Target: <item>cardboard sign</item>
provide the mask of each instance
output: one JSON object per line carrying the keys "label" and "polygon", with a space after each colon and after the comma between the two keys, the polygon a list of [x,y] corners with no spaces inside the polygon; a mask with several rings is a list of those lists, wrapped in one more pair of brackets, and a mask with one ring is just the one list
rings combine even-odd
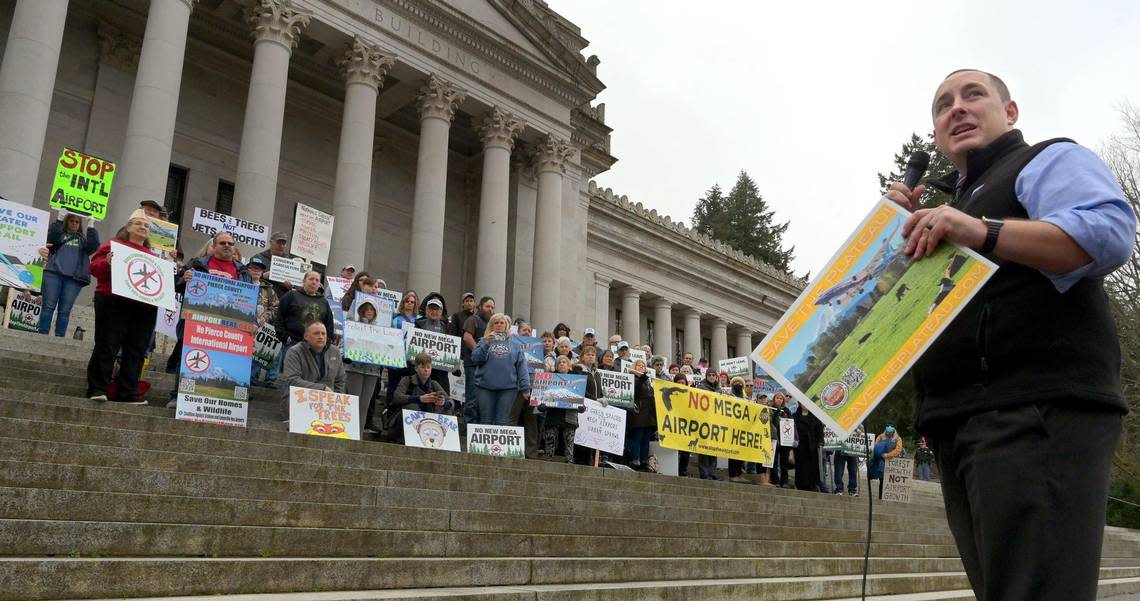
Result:
{"label": "cardboard sign", "polygon": [[841,435],[848,435],[864,420],[986,282],[998,267],[971,249],[945,242],[923,261],[912,261],[905,253],[904,224],[911,214],[883,197],[751,354],[753,360],[828,426]]}
{"label": "cardboard sign", "polygon": [[346,321],[344,325],[344,357],[354,362],[396,368],[406,368],[404,338],[402,330],[354,321]]}
{"label": "cardboard sign", "polygon": [[531,406],[540,404],[548,407],[577,409],[585,400],[587,376],[575,374],[564,374],[545,372],[536,372],[532,378],[532,390],[530,400]]}
{"label": "cardboard sign", "polygon": [[275,328],[270,324],[266,323],[260,328],[254,338],[254,347],[252,357],[252,361],[260,367],[264,369],[268,369],[277,364],[283,344],[277,337]]}
{"label": "cardboard sign", "polygon": [[599,396],[609,405],[626,408],[633,407],[635,403],[634,389],[635,383],[635,378],[632,374],[615,372],[606,370],[598,370],[600,385]]}
{"label": "cardboard sign", "polygon": [[20,293],[13,289],[9,291],[7,328],[28,332],[38,332],[38,326],[42,310],[42,297],[32,295],[26,292]]}
{"label": "cardboard sign", "polygon": [[295,213],[293,234],[291,240],[291,253],[298,256],[323,265],[327,265],[333,232],[334,216],[297,202]]}
{"label": "cardboard sign", "polygon": [[360,440],[362,419],[360,415],[359,397],[347,394],[296,387],[289,387],[289,432],[296,433],[337,438]]}
{"label": "cardboard sign", "polygon": [[326,276],[326,286],[333,300],[338,304],[340,303],[348,289],[349,289],[353,280],[350,279],[332,276]]}
{"label": "cardboard sign", "polygon": [[413,362],[416,356],[421,353],[426,353],[432,357],[432,369],[441,369],[451,371],[458,368],[460,361],[460,348],[461,338],[417,328],[413,328],[407,335],[406,344],[407,349],[406,358],[407,362]]}
{"label": "cardboard sign", "polygon": [[309,269],[310,265],[300,258],[288,258],[275,255],[271,257],[271,266],[266,278],[272,281],[283,283],[288,283],[298,287],[302,286],[305,275]]}
{"label": "cardboard sign", "polygon": [[181,308],[183,319],[200,321],[230,328],[240,329],[252,334],[258,330],[257,319],[257,308],[259,296],[259,287],[254,284],[201,272],[194,271],[191,280],[185,285]]}
{"label": "cardboard sign", "polygon": [[151,217],[148,237],[152,248],[172,258],[176,250],[179,228],[177,224]]}
{"label": "cardboard sign", "polygon": [[909,503],[912,489],[912,478],[914,471],[914,458],[894,458],[885,461],[884,476],[884,484],[882,500]]}
{"label": "cardboard sign", "polygon": [[248,402],[222,399],[194,394],[178,394],[175,418],[179,420],[237,427],[246,427],[248,416]]}
{"label": "cardboard sign", "polygon": [[236,243],[264,249],[267,245],[268,230],[265,225],[260,224],[202,208],[196,207],[193,214],[192,230],[212,237],[221,232],[228,232],[233,236]]}
{"label": "cardboard sign", "polygon": [[174,282],[175,266],[172,262],[161,259],[147,252],[137,250],[116,240],[112,240],[110,264],[113,294],[158,307],[162,309],[177,310]]}
{"label": "cardboard sign", "polygon": [[718,371],[727,372],[730,379],[736,376],[740,376],[746,379],[750,376],[750,368],[748,356],[743,356],[722,360],[718,362]]}
{"label": "cardboard sign", "polygon": [[770,463],[774,454],[771,426],[772,413],[770,409],[749,401],[663,380],[654,380],[652,384],[655,397],[659,437],[662,446],[677,450],[759,463]]}
{"label": "cardboard sign", "polygon": [[70,149],[65,147],[57,163],[50,206],[54,208],[62,208],[77,214],[90,216],[97,220],[103,220],[106,216],[108,203],[116,171],[115,163],[108,161]]}
{"label": "cardboard sign", "polygon": [[621,456],[624,452],[627,412],[622,408],[605,406],[595,401],[586,399],[584,404],[587,408],[586,412],[578,416],[579,425],[575,433],[574,443],[589,448]]}
{"label": "cardboard sign", "polygon": [[525,458],[524,429],[520,427],[469,424],[467,430],[467,453],[512,458]]}
{"label": "cardboard sign", "polygon": [[446,450],[460,452],[459,427],[457,418],[453,416],[402,409],[405,446]]}
{"label": "cardboard sign", "polygon": [[42,273],[46,260],[39,256],[39,248],[46,243],[50,216],[48,212],[0,198],[0,284],[19,289],[39,291],[42,283]]}
{"label": "cardboard sign", "polygon": [[780,417],[778,422],[779,426],[779,445],[783,447],[792,447],[796,446],[795,431],[795,423],[793,418]]}
{"label": "cardboard sign", "polygon": [[648,368],[649,364],[649,358],[648,354],[644,351],[636,349],[630,348],[630,355],[629,357],[630,361],[643,360]]}

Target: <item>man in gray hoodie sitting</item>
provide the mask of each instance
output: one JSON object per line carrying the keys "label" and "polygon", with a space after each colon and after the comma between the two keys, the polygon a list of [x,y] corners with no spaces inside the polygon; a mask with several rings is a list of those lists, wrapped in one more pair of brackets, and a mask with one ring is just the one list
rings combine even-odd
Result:
{"label": "man in gray hoodie sitting", "polygon": [[339,349],[328,342],[328,335],[324,324],[320,321],[315,320],[305,325],[303,342],[290,347],[285,356],[283,369],[279,377],[281,384],[281,404],[287,422],[288,418],[289,387],[296,387],[345,393],[346,375],[342,358]]}

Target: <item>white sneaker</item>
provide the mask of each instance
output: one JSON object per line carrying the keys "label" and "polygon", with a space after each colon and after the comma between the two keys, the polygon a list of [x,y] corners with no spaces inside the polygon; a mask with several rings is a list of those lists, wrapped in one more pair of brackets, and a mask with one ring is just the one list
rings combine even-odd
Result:
{"label": "white sneaker", "polygon": [[89,397],[89,400],[100,402],[104,402],[108,400],[107,394],[97,394]]}

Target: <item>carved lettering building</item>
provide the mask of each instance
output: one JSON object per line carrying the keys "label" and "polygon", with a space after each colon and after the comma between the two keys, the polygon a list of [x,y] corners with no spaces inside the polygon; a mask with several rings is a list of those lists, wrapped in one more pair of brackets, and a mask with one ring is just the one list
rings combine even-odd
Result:
{"label": "carved lettering building", "polygon": [[466,289],[496,297],[501,311],[530,319],[540,331],[564,320],[578,337],[585,326],[652,344],[656,353],[674,356],[685,350],[716,359],[747,353],[797,295],[802,283],[594,184],[590,179],[614,165],[603,108],[592,103],[604,86],[597,76],[598,58],[581,54],[588,43],[579,28],[536,0],[0,0],[0,33],[6,41],[0,72],[0,196],[47,209],[55,159],[66,146],[119,163],[108,220],[99,227],[105,240],[143,199],[158,199],[182,225],[182,249],[192,254],[205,240],[189,230],[192,209],[202,206],[289,232],[297,202],[336,216],[330,267],[351,263],[385,279],[393,290],[439,291],[455,304]]}

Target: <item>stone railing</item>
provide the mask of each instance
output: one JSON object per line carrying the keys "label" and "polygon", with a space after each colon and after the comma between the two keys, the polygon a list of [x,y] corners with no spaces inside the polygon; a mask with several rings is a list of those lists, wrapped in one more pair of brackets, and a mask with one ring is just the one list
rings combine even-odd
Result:
{"label": "stone railing", "polygon": [[807,286],[807,281],[785,273],[767,263],[744,253],[724,243],[689,228],[679,221],[675,222],[669,216],[658,213],[656,209],[648,209],[640,202],[632,203],[626,195],[616,195],[611,188],[600,188],[592,179],[588,185],[587,195],[598,198],[657,225],[684,236],[706,248],[761,272],[766,275],[793,286],[797,292]]}

